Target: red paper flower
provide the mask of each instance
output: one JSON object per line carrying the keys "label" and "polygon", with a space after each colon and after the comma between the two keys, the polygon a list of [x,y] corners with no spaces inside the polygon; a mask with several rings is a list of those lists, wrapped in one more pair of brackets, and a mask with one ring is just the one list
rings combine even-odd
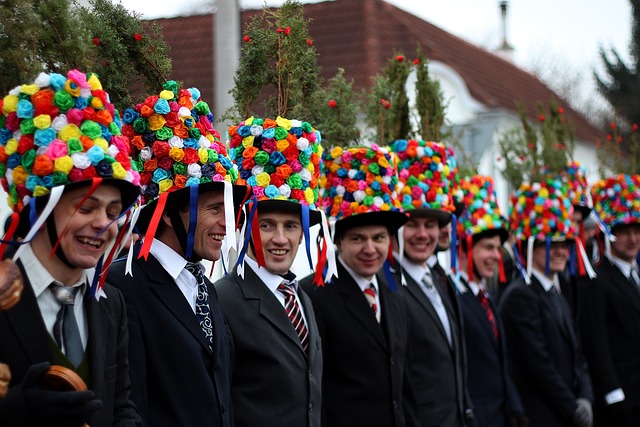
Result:
{"label": "red paper flower", "polygon": [[381,99],[380,102],[380,103],[384,109],[389,109],[390,107],[390,103],[389,101],[385,99]]}
{"label": "red paper flower", "polygon": [[143,40],[142,39],[142,35],[139,33],[135,33],[134,36],[134,40],[139,41]]}
{"label": "red paper flower", "polygon": [[332,99],[328,101],[328,106],[331,108],[336,108],[337,106],[337,102],[334,100]]}
{"label": "red paper flower", "polygon": [[544,114],[540,114],[538,117],[538,119],[540,122],[544,122],[545,121],[545,117]]}
{"label": "red paper flower", "polygon": [[244,35],[244,39],[243,37],[244,42],[249,43],[251,42],[251,37],[247,35],[245,37]]}
{"label": "red paper flower", "polygon": [[313,41],[311,39],[307,39],[306,42],[309,46],[312,46],[313,45]]}
{"label": "red paper flower", "polygon": [[101,42],[99,37],[94,37],[93,40],[93,44],[96,46],[100,45],[100,41]]}

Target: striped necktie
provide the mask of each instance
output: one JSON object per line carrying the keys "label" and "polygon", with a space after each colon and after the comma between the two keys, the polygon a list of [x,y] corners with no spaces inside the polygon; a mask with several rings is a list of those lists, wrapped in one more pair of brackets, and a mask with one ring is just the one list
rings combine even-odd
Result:
{"label": "striped necktie", "polygon": [[295,290],[293,285],[283,281],[278,287],[277,290],[285,296],[285,310],[300,340],[301,345],[305,355],[308,355],[309,337],[307,328],[298,303],[295,297]]}
{"label": "striped necktie", "polygon": [[364,294],[379,324],[380,321],[380,314],[376,300],[377,291],[373,284],[369,284],[371,285],[363,290]]}

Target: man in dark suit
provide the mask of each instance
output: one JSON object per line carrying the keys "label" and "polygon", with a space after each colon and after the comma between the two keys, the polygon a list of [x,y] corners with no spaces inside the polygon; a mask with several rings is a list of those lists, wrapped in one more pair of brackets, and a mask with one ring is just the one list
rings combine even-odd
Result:
{"label": "man in dark suit", "polygon": [[[268,427],[284,426],[321,427],[322,393],[322,345],[310,299],[300,287],[295,275],[290,269],[303,238],[309,243],[309,227],[320,223],[321,215],[315,208],[315,202],[301,201],[292,196],[286,199],[274,200],[264,194],[264,188],[257,183],[253,189],[258,198],[256,216],[251,219],[256,223],[246,225],[247,234],[253,229],[258,235],[253,235],[243,265],[237,266],[230,275],[219,280],[215,285],[231,334],[231,356],[232,370],[231,391],[234,404],[235,422],[237,427],[261,426]],[[314,153],[319,149],[319,140],[315,133],[295,136],[300,129],[294,126],[283,138],[296,138],[300,143],[289,148],[289,154],[305,155],[305,147]],[[320,168],[314,168],[304,179],[304,184],[310,191],[315,190]],[[243,153],[236,152],[235,160],[241,171],[245,159]],[[312,154],[310,165],[319,164],[319,155]],[[244,126],[251,126],[253,122],[231,128],[231,135]],[[246,153],[256,152],[254,146],[245,144]],[[301,146],[303,138],[310,142],[308,147]],[[266,167],[279,165],[269,163]]]}
{"label": "man in dark suit", "polygon": [[[353,199],[353,203],[342,204],[339,198],[322,199],[325,207],[336,206],[340,217],[335,224],[335,242],[339,250],[338,265],[338,277],[323,286],[312,286],[309,280],[305,280],[304,286],[312,300],[323,345],[324,366],[323,385],[323,425],[332,427],[363,426],[398,427],[414,424],[412,403],[406,380],[406,360],[409,342],[409,327],[404,302],[397,291],[392,291],[384,273],[379,273],[389,251],[391,234],[406,221],[406,216],[398,210],[392,178],[395,174],[389,154],[379,148],[350,147],[334,159],[328,150],[323,158],[327,172],[325,194],[338,195],[329,188],[340,180],[347,191],[345,200]],[[368,171],[374,183],[370,188],[372,197],[389,198],[388,210],[372,212],[363,204],[359,204],[353,196],[367,185],[365,174],[359,175],[357,171]],[[355,173],[339,177],[330,169],[333,162],[340,163],[342,168],[348,170],[353,166]],[[361,178],[362,187],[357,186]]]}
{"label": "man in dark suit", "polygon": [[594,386],[595,396],[594,412],[596,425],[640,426],[640,295],[637,258],[640,251],[640,212],[635,205],[640,193],[640,177],[621,175],[594,185],[593,194],[597,214],[615,238],[610,244],[610,253],[605,255],[596,270],[597,278],[583,286],[583,309],[580,314],[581,335]]}
{"label": "man in dark suit", "polygon": [[492,178],[488,177],[476,176],[462,182],[463,186],[469,189],[465,195],[466,212],[459,219],[458,227],[461,247],[459,273],[454,275],[459,291],[458,295],[464,326],[464,339],[467,363],[467,389],[474,408],[475,419],[479,427],[527,426],[527,422],[519,395],[511,378],[507,361],[506,343],[503,324],[487,288],[487,282],[492,279],[501,261],[502,244],[509,238],[496,201]]}
{"label": "man in dark suit", "polygon": [[[93,167],[94,179],[84,176],[80,167],[68,157],[67,166],[54,172],[53,166],[47,171],[40,162],[51,162],[55,154],[35,155],[33,134],[24,134],[27,141],[12,163],[2,162],[6,169],[1,182],[9,194],[9,205],[15,209],[10,231],[17,227],[13,236],[5,235],[5,239],[22,240],[25,244],[12,251],[24,281],[24,292],[16,305],[0,313],[0,360],[8,364],[12,374],[8,394],[0,400],[0,426],[81,426],[84,422],[97,427],[141,425],[140,418],[129,396],[131,387],[127,357],[128,342],[125,305],[120,292],[109,285],[98,286],[96,266],[101,265],[107,250],[118,234],[117,219],[132,206],[139,193],[139,187],[131,182],[138,176],[130,165],[128,141],[117,135],[119,128],[111,115],[114,111],[95,76],[87,83],[87,76],[75,70],[64,79],[60,74],[54,77],[67,88],[82,87],[81,93],[60,88],[57,92],[73,102],[87,105],[91,96],[100,96],[105,108],[87,107],[86,112],[101,113],[102,126],[90,119],[82,120],[78,128],[99,132],[82,135],[83,142],[73,146],[78,161],[90,151],[109,154],[118,159],[108,168],[104,165]],[[52,88],[40,86],[54,76],[39,75],[40,87],[23,85],[30,90],[19,94],[23,108],[38,102],[38,108],[51,114],[51,119],[62,120],[53,104]],[[88,386],[88,391],[64,391],[45,385],[50,365],[71,375],[75,374]],[[50,135],[63,145],[64,133],[48,128]],[[109,126],[114,136],[105,141],[99,131]],[[27,173],[23,166],[31,155],[32,166]],[[1,132],[5,136],[8,129],[3,116]],[[37,187],[25,186],[25,182],[37,182]],[[56,165],[61,166],[65,160],[58,156]],[[38,220],[30,224],[30,213]],[[5,108],[4,114],[16,114]],[[36,138],[45,136],[36,132]]]}
{"label": "man in dark suit", "polygon": [[[524,240],[529,248],[524,256],[528,261],[528,283],[522,278],[507,287],[501,299],[499,311],[503,321],[513,374],[525,411],[533,426],[565,427],[574,426],[590,427],[592,423],[591,403],[593,399],[591,384],[573,325],[571,313],[565,299],[558,293],[560,274],[564,269],[569,256],[569,245],[574,236],[571,221],[571,205],[566,198],[564,186],[550,180],[532,185],[523,184],[513,198],[515,205],[512,209],[511,221],[513,238]],[[546,198],[545,210],[538,208]]]}
{"label": "man in dark suit", "polygon": [[[159,138],[164,130],[143,134],[142,145],[136,146],[134,160],[141,163],[143,188],[143,209],[137,224],[143,236],[142,245],[136,245],[130,273],[127,261],[115,262],[109,272],[108,281],[121,290],[127,305],[130,336],[129,358],[132,368],[132,394],[146,426],[233,426],[233,413],[230,389],[230,361],[228,328],[223,317],[215,289],[205,275],[201,260],[216,261],[221,257],[222,240],[235,232],[233,205],[241,204],[247,187],[230,184],[235,181],[231,163],[215,131],[203,125],[212,119],[207,105],[194,98],[196,91],[175,93],[167,99],[167,92],[173,89],[170,81],[163,96],[168,105],[165,122],[172,123],[171,111],[188,111],[193,104],[199,107],[190,110],[189,120],[173,122],[175,134],[192,135],[200,134],[199,151],[192,147],[195,140],[175,136],[170,144]],[[156,95],[128,112],[124,116],[142,119],[139,109],[159,101]],[[190,171],[189,186],[182,189],[185,177],[180,171]],[[138,124],[132,131],[149,127]],[[181,159],[180,163],[174,163],[172,159]]]}

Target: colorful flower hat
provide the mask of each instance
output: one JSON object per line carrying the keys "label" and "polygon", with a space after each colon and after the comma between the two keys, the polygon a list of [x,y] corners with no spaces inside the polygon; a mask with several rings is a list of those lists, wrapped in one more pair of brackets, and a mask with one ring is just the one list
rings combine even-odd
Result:
{"label": "colorful flower hat", "polygon": [[[235,236],[235,220],[232,207],[241,205],[248,195],[249,189],[238,182],[238,170],[228,156],[225,144],[220,141],[219,133],[212,126],[214,119],[208,104],[200,99],[200,92],[197,88],[183,89],[174,81],[168,81],[163,86],[164,90],[158,95],[150,96],[133,108],[128,108],[123,115],[123,133],[130,138],[133,151],[133,161],[141,171],[140,185],[142,189],[141,206],[155,204],[152,208],[143,209],[137,224],[145,234],[146,238],[140,256],[146,255],[162,213],[167,206],[175,206],[173,200],[187,198],[191,207],[197,206],[198,194],[210,190],[224,191],[227,232],[227,239]],[[193,247],[186,242],[192,237],[194,224],[190,221],[188,234],[179,227],[177,217],[173,224],[187,257],[191,256]],[[172,209],[167,209],[167,213],[177,215]],[[190,209],[191,214],[198,209]]]}
{"label": "colorful flower hat", "polygon": [[458,218],[462,215],[465,209],[465,205],[463,201],[464,195],[461,186],[461,180],[459,174],[457,161],[455,155],[455,151],[450,147],[446,147],[447,159],[446,163],[450,172],[448,177],[451,191],[452,202],[454,206],[454,215]]}
{"label": "colorful flower hat", "polygon": [[[27,212],[23,216],[30,216],[34,227],[35,203],[25,210],[31,199],[50,195],[54,188],[67,188],[94,184],[93,189],[100,182],[107,182],[118,187],[122,194],[123,212],[129,209],[138,197],[140,176],[130,159],[130,147],[128,138],[122,135],[120,117],[95,74],[85,74],[77,70],[71,70],[66,75],[41,73],[34,82],[16,87],[0,102],[2,113],[0,117],[0,173],[2,185],[8,196],[9,205],[15,213]],[[29,227],[29,222],[23,217],[17,233],[22,237]]]}
{"label": "colorful flower hat", "polygon": [[453,203],[449,178],[452,174],[451,165],[447,163],[447,153],[444,145],[437,142],[419,140],[395,140],[391,146],[391,150],[398,158],[398,166],[399,176],[398,193],[403,210],[411,215],[419,215],[426,214],[437,218],[441,226],[446,225],[451,219],[451,214],[456,210]]}
{"label": "colorful flower hat", "polygon": [[567,194],[567,186],[559,179],[548,178],[544,181],[531,184],[524,182],[511,198],[511,211],[510,216],[511,232],[515,240],[526,240],[530,238],[544,241],[549,238],[553,241],[561,241],[573,239],[575,231],[572,222],[573,206]]}
{"label": "colorful flower hat", "polygon": [[239,182],[245,183],[251,186],[260,210],[290,210],[309,215],[311,225],[320,223],[321,217],[316,205],[319,199],[318,179],[321,168],[320,160],[322,153],[320,132],[307,122],[277,117],[276,120],[265,118],[250,117],[236,126],[231,126],[228,130],[229,153],[232,160],[238,167],[239,175]]}
{"label": "colorful flower hat", "polygon": [[340,236],[349,228],[362,225],[386,225],[393,234],[409,219],[404,213],[397,193],[398,183],[397,170],[394,156],[386,149],[374,144],[370,147],[336,147],[323,154],[324,170],[320,178],[322,207],[331,222],[335,223],[335,234]]}
{"label": "colorful flower hat", "polygon": [[[581,212],[584,220],[589,215],[593,207],[589,191],[589,187],[587,181],[587,171],[578,161],[570,161],[559,174],[560,178],[567,185],[568,191],[568,196],[574,206],[574,210]],[[550,174],[548,170],[543,170],[543,175],[550,175],[554,179],[557,175]]]}
{"label": "colorful flower hat", "polygon": [[640,175],[630,175],[621,174],[596,182],[592,188],[592,195],[595,212],[610,232],[614,226],[637,223],[640,223]]}
{"label": "colorful flower hat", "polygon": [[508,237],[508,227],[502,215],[499,207],[497,201],[493,179],[488,176],[481,176],[477,175],[470,178],[461,180],[460,186],[464,196],[463,203],[466,209],[458,221],[458,231],[461,237],[470,236],[475,236],[496,230],[504,243]]}

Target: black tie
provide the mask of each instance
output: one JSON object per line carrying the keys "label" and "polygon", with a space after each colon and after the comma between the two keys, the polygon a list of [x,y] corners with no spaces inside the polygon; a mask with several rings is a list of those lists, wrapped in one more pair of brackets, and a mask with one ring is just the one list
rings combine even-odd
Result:
{"label": "black tie", "polygon": [[553,285],[548,292],[555,310],[556,314],[560,320],[564,320],[564,316],[561,304],[560,298],[561,298],[556,289]]}
{"label": "black tie", "polygon": [[195,277],[198,288],[198,292],[196,302],[196,316],[207,341],[210,350],[213,350],[213,332],[212,317],[210,311],[208,291],[204,278],[204,274],[199,263],[188,262],[184,268]]}

